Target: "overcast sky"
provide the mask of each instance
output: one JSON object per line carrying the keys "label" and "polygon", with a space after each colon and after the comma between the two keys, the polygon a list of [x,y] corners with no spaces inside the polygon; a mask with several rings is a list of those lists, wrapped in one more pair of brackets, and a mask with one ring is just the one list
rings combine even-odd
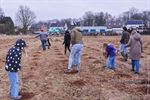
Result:
{"label": "overcast sky", "polygon": [[110,13],[111,15],[115,15],[115,16],[119,15],[123,12],[128,10],[133,7],[137,8],[141,11],[150,9],[150,0],[0,0],[0,6],[3,10],[6,16],[11,16],[15,22],[15,16],[20,5],[25,5],[29,7],[35,14],[37,18],[36,20],[38,21],[40,20],[44,21],[52,19],[70,18],[79,18],[83,16],[85,12],[90,11],[95,12],[99,12],[101,11]]}

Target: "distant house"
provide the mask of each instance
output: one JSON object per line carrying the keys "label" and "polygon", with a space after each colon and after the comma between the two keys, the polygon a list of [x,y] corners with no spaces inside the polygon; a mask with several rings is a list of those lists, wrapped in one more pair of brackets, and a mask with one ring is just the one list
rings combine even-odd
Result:
{"label": "distant house", "polygon": [[51,35],[60,35],[64,33],[65,27],[64,29],[65,24],[63,23],[61,23],[57,20],[50,20],[49,23],[48,29],[48,33]]}
{"label": "distant house", "polygon": [[119,35],[122,34],[123,30],[122,28],[112,28],[112,32],[115,34]]}
{"label": "distant house", "polygon": [[136,28],[141,32],[143,32],[144,26],[144,21],[140,20],[129,20],[128,22],[127,20],[126,26],[128,29],[131,28]]}
{"label": "distant house", "polygon": [[12,17],[2,16],[0,18],[0,33],[7,34],[14,34],[15,33],[14,30],[14,24],[11,18]]}
{"label": "distant house", "polygon": [[36,23],[38,24],[34,24],[30,27],[29,31],[34,34],[39,34],[41,29],[41,28],[45,31],[47,31],[47,26],[43,23]]}
{"label": "distant house", "polygon": [[61,34],[62,30],[64,30],[64,27],[49,27],[48,32],[53,35],[54,34]]}

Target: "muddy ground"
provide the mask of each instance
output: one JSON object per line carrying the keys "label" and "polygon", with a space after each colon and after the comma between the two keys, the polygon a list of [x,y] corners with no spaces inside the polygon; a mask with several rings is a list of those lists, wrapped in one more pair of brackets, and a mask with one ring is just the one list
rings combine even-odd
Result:
{"label": "muddy ground", "polygon": [[[79,74],[76,73],[72,74],[64,74],[64,70],[67,68],[67,64],[69,53],[66,55],[64,55],[64,48],[62,44],[63,40],[63,37],[51,37],[53,41],[51,42],[52,44],[51,48],[46,50],[47,51],[42,51],[40,44],[40,40],[36,39],[32,36],[23,36],[28,44],[28,56],[23,55],[22,60],[22,71],[19,72],[20,80],[20,92],[23,96],[23,100],[150,100],[150,86],[148,86],[149,79],[148,81],[148,71],[150,71],[150,36],[143,36],[144,49],[144,53],[142,54],[141,63],[140,75],[136,75],[130,71],[130,59],[126,63],[122,61],[122,59],[119,53],[117,54],[116,63],[116,70],[114,71],[108,69],[104,67],[105,63],[105,58],[103,55],[103,51],[102,46],[104,42],[109,42],[109,41],[113,42],[116,48],[120,48],[118,47],[120,36],[106,36],[88,37],[84,37],[84,48],[81,59],[81,73]],[[7,77],[7,73],[4,69],[5,57],[8,50],[15,42],[19,36],[0,36],[0,80],[1,78],[0,85],[0,100],[9,100],[9,82]]]}

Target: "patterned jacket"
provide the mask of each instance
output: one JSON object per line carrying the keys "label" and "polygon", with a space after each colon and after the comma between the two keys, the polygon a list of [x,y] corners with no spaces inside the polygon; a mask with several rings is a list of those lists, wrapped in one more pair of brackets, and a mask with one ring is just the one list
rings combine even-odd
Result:
{"label": "patterned jacket", "polygon": [[6,61],[5,70],[11,72],[18,72],[21,68],[21,61],[22,51],[25,46],[26,48],[26,44],[24,40],[22,39],[18,39],[16,42],[15,46],[9,49],[9,50],[6,57]]}

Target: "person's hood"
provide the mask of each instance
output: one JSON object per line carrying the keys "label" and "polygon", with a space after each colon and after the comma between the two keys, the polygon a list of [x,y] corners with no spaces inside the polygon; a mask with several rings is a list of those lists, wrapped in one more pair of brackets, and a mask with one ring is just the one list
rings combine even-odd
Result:
{"label": "person's hood", "polygon": [[112,43],[109,43],[108,46],[111,50],[112,49],[114,48]]}
{"label": "person's hood", "polygon": [[112,43],[108,43],[108,46],[113,46],[113,44]]}
{"label": "person's hood", "polygon": [[80,28],[76,27],[72,30],[74,31],[81,32]]}
{"label": "person's hood", "polygon": [[18,39],[16,42],[15,47],[21,49],[19,50],[23,50],[24,47],[26,47],[26,42],[22,39]]}
{"label": "person's hood", "polygon": [[138,41],[139,40],[141,39],[141,35],[140,34],[136,32],[133,36],[134,39]]}

